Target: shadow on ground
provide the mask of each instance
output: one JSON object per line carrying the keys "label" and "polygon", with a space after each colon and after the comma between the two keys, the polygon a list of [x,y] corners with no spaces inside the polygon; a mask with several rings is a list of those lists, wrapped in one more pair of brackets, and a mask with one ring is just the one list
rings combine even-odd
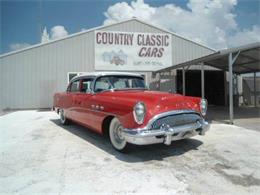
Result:
{"label": "shadow on ground", "polygon": [[[33,108],[29,109],[31,108],[25,109],[16,109],[6,108],[2,110],[0,110],[0,116],[6,115],[14,112],[21,111],[33,111],[36,109],[34,108]],[[49,112],[53,110],[50,108],[40,108],[35,111],[40,112]]]}
{"label": "shadow on ground", "polygon": [[50,121],[59,126],[64,130],[69,132],[79,137],[89,143],[110,154],[114,156],[119,160],[132,163],[149,161],[153,160],[162,161],[163,159],[168,157],[181,155],[189,151],[194,150],[198,150],[198,148],[202,143],[201,141],[194,139],[187,139],[183,140],[175,141],[169,146],[162,144],[158,144],[143,146],[137,146],[131,145],[128,153],[123,154],[113,149],[113,148],[110,144],[108,136],[103,136],[96,133],[84,127],[78,125],[74,123],[70,123],[70,125],[66,126],[61,125],[59,120],[58,119]]}
{"label": "shadow on ground", "polygon": [[[207,121],[211,122],[215,121],[216,122],[224,123],[225,124],[229,124],[229,107],[213,106],[209,106],[206,118]],[[234,118],[235,120],[244,119],[256,118],[260,118],[260,108],[258,107],[234,107]]]}

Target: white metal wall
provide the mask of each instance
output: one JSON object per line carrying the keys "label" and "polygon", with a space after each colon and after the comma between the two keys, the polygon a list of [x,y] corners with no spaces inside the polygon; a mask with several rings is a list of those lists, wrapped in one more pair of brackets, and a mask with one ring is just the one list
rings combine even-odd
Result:
{"label": "white metal wall", "polygon": [[[58,41],[53,42],[12,54],[0,57],[0,109],[11,108],[9,109],[26,108],[44,108],[51,107],[53,94],[58,91],[63,91],[66,89],[68,72],[87,72],[94,71],[94,30],[83,34],[81,34]],[[172,64],[176,64],[206,55],[213,52],[212,50],[176,36],[172,34]],[[123,31],[138,32],[146,32],[163,33],[164,31],[136,20],[132,20],[126,22],[113,25],[112,26],[99,28],[99,30]],[[146,79],[150,82],[150,77]],[[147,75],[152,75],[148,73]]]}
{"label": "white metal wall", "polygon": [[64,91],[67,84],[67,72],[85,72],[94,70],[93,62],[94,50],[93,51],[94,43],[93,39],[95,35],[91,32],[80,36],[79,36],[45,45],[8,56],[1,58],[1,75],[0,79],[1,91],[1,108],[42,108],[51,107],[53,94],[58,91]]}

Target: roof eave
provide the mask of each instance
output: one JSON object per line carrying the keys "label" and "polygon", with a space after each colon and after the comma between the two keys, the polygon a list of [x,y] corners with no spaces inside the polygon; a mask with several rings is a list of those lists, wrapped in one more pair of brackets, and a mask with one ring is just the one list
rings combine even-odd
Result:
{"label": "roof eave", "polygon": [[216,50],[202,44],[195,42],[175,33],[160,27],[147,23],[146,22],[136,18],[131,18],[119,22],[106,25],[104,25],[88,29],[80,32],[74,33],[62,38],[50,41],[49,42],[36,44],[26,48],[2,54],[0,57],[1,58],[18,53],[32,49],[46,45],[56,42],[68,39],[74,37],[79,36],[83,34],[88,33],[92,31],[98,30],[116,25],[124,23],[135,20],[139,22],[152,27],[160,30],[178,37],[182,39],[186,40],[200,46],[210,50],[214,52]]}

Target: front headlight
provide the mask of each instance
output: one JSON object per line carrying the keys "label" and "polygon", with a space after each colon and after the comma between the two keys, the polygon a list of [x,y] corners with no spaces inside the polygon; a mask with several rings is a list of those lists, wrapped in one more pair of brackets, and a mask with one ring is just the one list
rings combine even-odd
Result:
{"label": "front headlight", "polygon": [[201,99],[200,103],[200,107],[201,113],[204,117],[205,116],[207,111],[207,100],[205,99]]}
{"label": "front headlight", "polygon": [[139,102],[134,106],[133,111],[134,118],[137,124],[142,124],[144,120],[146,112],[145,104],[141,102]]}

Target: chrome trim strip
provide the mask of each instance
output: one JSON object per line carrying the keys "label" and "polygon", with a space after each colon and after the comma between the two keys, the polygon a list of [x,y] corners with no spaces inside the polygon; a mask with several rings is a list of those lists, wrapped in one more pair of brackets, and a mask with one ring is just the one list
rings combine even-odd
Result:
{"label": "chrome trim strip", "polygon": [[202,127],[202,124],[198,122],[199,123],[185,125],[174,127],[173,128],[167,127],[159,129],[147,130],[145,129],[137,131],[134,131],[130,129],[124,129],[123,132],[129,136],[136,137],[145,137],[158,136],[168,134],[172,134],[184,132],[198,129]]}

